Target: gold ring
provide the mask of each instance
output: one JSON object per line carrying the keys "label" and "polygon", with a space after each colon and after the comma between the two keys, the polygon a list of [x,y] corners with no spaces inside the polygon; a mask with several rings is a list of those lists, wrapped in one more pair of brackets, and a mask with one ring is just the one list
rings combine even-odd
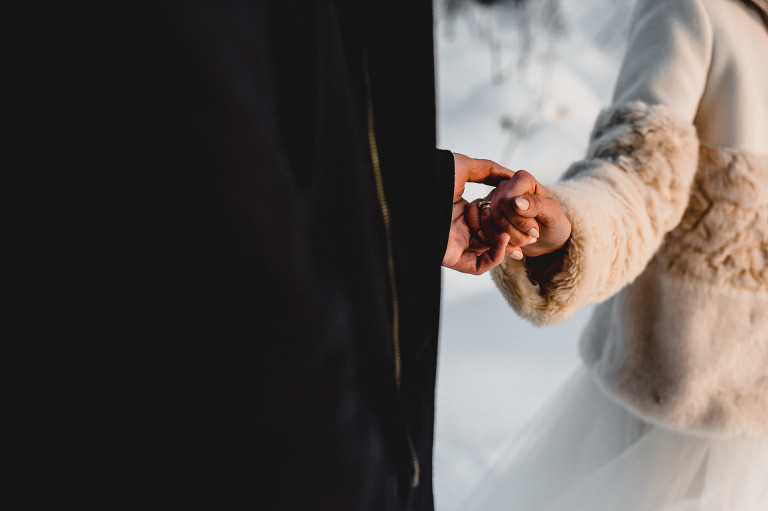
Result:
{"label": "gold ring", "polygon": [[491,204],[491,201],[482,201],[478,203],[478,211],[482,213],[484,209],[490,208]]}

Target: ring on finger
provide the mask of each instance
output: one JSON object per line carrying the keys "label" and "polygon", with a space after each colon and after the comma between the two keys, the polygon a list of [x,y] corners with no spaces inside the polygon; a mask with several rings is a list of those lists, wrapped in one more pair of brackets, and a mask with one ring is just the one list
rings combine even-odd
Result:
{"label": "ring on finger", "polygon": [[491,204],[491,201],[480,201],[477,206],[480,213],[481,212],[482,213],[485,209],[490,208]]}

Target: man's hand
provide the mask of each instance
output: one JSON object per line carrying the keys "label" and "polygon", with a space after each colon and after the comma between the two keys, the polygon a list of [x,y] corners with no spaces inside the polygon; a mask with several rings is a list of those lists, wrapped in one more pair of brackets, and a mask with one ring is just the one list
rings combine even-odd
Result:
{"label": "man's hand", "polygon": [[478,242],[472,237],[464,218],[464,212],[467,202],[463,199],[453,205],[453,212],[448,244],[442,265],[458,271],[478,275],[486,272],[503,262],[508,246],[509,235],[505,234],[500,234],[492,247]]}
{"label": "man's hand", "polygon": [[465,273],[480,274],[484,273],[503,262],[505,253],[511,253],[514,247],[508,245],[509,236],[505,234],[497,235],[491,244],[481,243],[473,238],[464,217],[464,213],[467,203],[462,197],[466,182],[475,182],[494,186],[513,177],[514,172],[489,160],[474,159],[454,152],[455,174],[452,221],[447,248],[442,265]]}
{"label": "man's hand", "polygon": [[466,183],[469,182],[481,183],[492,186],[496,186],[503,181],[511,179],[516,173],[490,160],[478,159],[474,159],[458,153],[453,153],[455,166],[455,175],[453,203],[456,204],[462,199]]}

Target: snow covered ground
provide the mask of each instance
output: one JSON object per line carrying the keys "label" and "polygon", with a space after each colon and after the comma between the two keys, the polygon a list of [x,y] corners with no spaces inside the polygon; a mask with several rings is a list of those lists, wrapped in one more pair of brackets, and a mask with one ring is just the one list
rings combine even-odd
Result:
{"label": "snow covered ground", "polygon": [[[583,156],[590,130],[599,109],[607,105],[622,56],[631,0],[562,0],[559,20],[543,7],[534,8],[528,19],[532,37],[526,42],[519,12],[504,8],[473,5],[452,20],[438,14],[437,39],[439,146],[472,156],[493,159],[513,169],[526,168],[545,183],[555,181],[571,162]],[[518,318],[502,298],[487,275],[479,278],[445,270],[439,367],[435,456],[435,487],[437,511],[455,511],[488,469],[499,448],[570,374],[578,364],[576,341],[591,311],[588,307],[569,320],[553,327],[536,328]],[[470,199],[486,195],[487,188],[478,184],[467,189]],[[537,0],[532,5],[547,6],[552,2]]]}

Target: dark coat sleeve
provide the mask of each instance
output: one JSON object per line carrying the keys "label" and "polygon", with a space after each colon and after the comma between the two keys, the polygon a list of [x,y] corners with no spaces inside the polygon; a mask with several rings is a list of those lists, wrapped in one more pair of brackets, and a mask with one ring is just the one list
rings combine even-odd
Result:
{"label": "dark coat sleeve", "polygon": [[[430,112],[415,124],[428,127],[412,146],[385,120],[381,128],[388,196],[396,219],[398,280],[404,292],[408,367],[428,367],[413,391],[414,404],[403,403],[394,383],[391,308],[381,212],[372,175],[361,58],[365,44],[349,22],[360,13],[343,2],[317,2],[310,5],[229,1],[212,5],[207,2],[109,5],[32,13],[24,45],[29,72],[17,94],[19,138],[11,159],[18,165],[15,210],[19,223],[8,238],[16,272],[7,289],[14,300],[11,328],[21,333],[10,340],[15,370],[7,375],[23,454],[14,469],[14,485],[32,507],[72,506],[135,509],[198,507],[237,509],[406,509],[419,499],[431,509],[431,480],[416,499],[403,491],[409,459],[404,431],[413,428],[424,465],[431,463],[433,404],[440,261],[448,232],[453,178],[451,153],[434,153],[434,92],[406,100]],[[405,220],[418,204],[392,148],[418,162],[431,192],[428,223],[407,227]],[[405,255],[420,231],[428,240],[425,258],[410,264]],[[431,38],[431,22],[418,22]]]}

